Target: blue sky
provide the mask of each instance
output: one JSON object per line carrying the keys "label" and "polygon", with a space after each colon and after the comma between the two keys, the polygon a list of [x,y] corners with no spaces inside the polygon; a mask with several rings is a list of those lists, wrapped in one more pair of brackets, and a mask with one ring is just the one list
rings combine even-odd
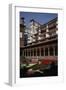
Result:
{"label": "blue sky", "polygon": [[58,14],[56,13],[40,13],[28,12],[20,12],[20,17],[24,17],[25,19],[25,24],[28,25],[31,19],[33,19],[41,24],[47,23],[49,21],[55,18],[56,17],[58,17]]}

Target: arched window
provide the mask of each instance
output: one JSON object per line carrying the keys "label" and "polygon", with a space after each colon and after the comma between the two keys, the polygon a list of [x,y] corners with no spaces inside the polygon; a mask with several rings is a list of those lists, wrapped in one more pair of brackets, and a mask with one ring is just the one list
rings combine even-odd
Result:
{"label": "arched window", "polygon": [[50,56],[53,56],[54,54],[53,47],[50,47],[49,50]]}
{"label": "arched window", "polygon": [[38,47],[37,52],[37,56],[40,56],[40,51]]}
{"label": "arched window", "polygon": [[24,57],[25,55],[25,49],[24,51]]}
{"label": "arched window", "polygon": [[41,56],[44,56],[44,51],[42,47],[41,50]]}
{"label": "arched window", "polygon": [[59,55],[58,54],[58,48],[59,47],[55,46],[55,56]]}
{"label": "arched window", "polygon": [[26,51],[26,57],[27,55],[27,49]]}
{"label": "arched window", "polygon": [[36,56],[36,49],[34,49],[34,56]]}
{"label": "arched window", "polygon": [[45,48],[45,56],[48,56],[48,48]]}
{"label": "arched window", "polygon": [[31,50],[31,56],[33,56],[33,50]]}
{"label": "arched window", "polygon": [[28,56],[30,56],[30,50],[28,50]]}

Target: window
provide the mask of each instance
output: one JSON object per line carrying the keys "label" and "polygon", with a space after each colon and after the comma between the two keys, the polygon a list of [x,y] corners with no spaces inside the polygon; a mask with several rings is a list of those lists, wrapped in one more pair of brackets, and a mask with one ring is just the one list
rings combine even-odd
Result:
{"label": "window", "polygon": [[34,56],[36,56],[36,49],[34,49]]}
{"label": "window", "polygon": [[58,48],[59,47],[55,46],[55,56],[59,55],[58,54]]}
{"label": "window", "polygon": [[51,56],[55,55],[53,53],[53,47],[51,47],[49,48],[50,56]]}
{"label": "window", "polygon": [[27,49],[26,51],[26,57],[27,55]]}
{"label": "window", "polygon": [[30,49],[28,52],[28,56],[30,56]]}
{"label": "window", "polygon": [[42,47],[41,49],[41,56],[43,56],[44,55],[44,51]]}
{"label": "window", "polygon": [[33,56],[33,51],[31,49],[31,56]]}
{"label": "window", "polygon": [[45,56],[48,56],[48,48],[45,48]]}
{"label": "window", "polygon": [[25,55],[25,50],[24,52],[24,57]]}
{"label": "window", "polygon": [[37,56],[40,56],[40,52],[38,47],[37,52]]}

